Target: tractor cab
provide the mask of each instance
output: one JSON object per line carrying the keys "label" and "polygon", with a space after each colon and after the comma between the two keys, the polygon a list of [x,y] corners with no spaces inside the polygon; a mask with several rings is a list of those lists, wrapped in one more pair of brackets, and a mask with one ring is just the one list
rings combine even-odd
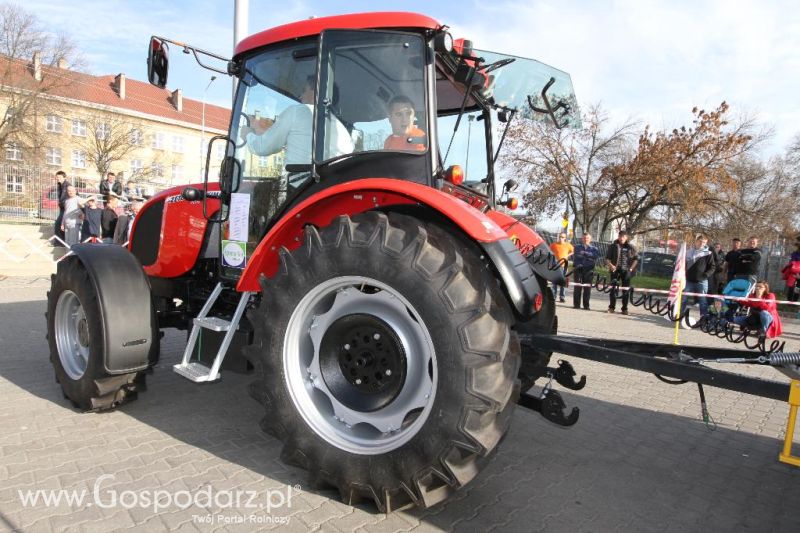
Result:
{"label": "tractor cab", "polygon": [[[506,129],[515,116],[554,121],[558,127],[574,124],[577,107],[569,75],[533,60],[474,49],[469,41],[453,41],[445,27],[428,18],[407,13],[369,19],[360,16],[314,19],[271,29],[242,41],[227,69],[239,78],[229,136],[214,138],[213,143],[226,143],[227,155],[220,181],[222,191],[220,211],[214,217],[221,222],[220,240],[222,276],[236,279],[267,232],[292,206],[323,189],[354,180],[379,177],[403,180],[443,190],[486,212],[496,205],[494,164]],[[151,81],[158,84],[166,81],[165,53],[151,55]],[[155,38],[150,50],[165,50],[165,39]]]}

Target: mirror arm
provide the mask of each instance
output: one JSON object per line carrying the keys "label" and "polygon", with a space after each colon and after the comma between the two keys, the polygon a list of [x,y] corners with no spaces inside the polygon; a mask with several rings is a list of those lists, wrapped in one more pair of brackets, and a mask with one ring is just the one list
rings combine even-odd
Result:
{"label": "mirror arm", "polygon": [[[183,48],[184,52],[190,51],[193,55],[197,63],[202,67],[224,75],[230,75],[236,70],[233,66],[233,61],[230,59],[219,55],[215,53],[198,48],[183,42],[173,40],[158,36],[155,37],[165,42],[167,42],[179,47]],[[227,69],[225,70],[206,64],[200,59],[199,54],[213,58],[227,63]]]}
{"label": "mirror arm", "polygon": [[223,70],[207,64],[202,61],[199,56],[197,52],[203,53],[203,52],[190,47],[187,49],[191,50],[196,61],[200,66],[206,69],[225,75],[231,75],[233,62],[217,56],[213,56],[219,59],[227,62],[227,68]]}

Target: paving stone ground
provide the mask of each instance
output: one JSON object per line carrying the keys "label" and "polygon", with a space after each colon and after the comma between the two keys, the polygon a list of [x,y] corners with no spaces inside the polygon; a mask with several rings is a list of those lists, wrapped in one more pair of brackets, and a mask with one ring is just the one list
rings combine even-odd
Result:
{"label": "paving stone ground", "polygon": [[[349,507],[338,502],[333,493],[307,490],[303,472],[280,463],[278,442],[260,431],[257,422],[264,413],[245,391],[250,378],[227,372],[217,384],[194,385],[169,369],[181,353],[183,335],[169,331],[163,342],[161,363],[148,378],[149,389],[120,410],[99,414],[77,412],[63,397],[53,377],[45,341],[44,300],[49,281],[43,278],[10,278],[0,282],[0,530],[41,531],[248,531],[252,530],[389,532],[394,531],[717,531],[800,532],[800,469],[777,462],[788,412],[787,404],[707,387],[708,403],[719,428],[712,432],[701,423],[695,386],[669,386],[646,374],[572,358],[573,365],[590,380],[583,391],[563,394],[569,404],[581,407],[581,421],[567,430],[548,424],[537,414],[517,409],[510,432],[497,453],[477,479],[445,504],[423,511],[375,514],[367,507]],[[590,313],[559,306],[561,332],[669,343],[673,331],[666,322],[635,308],[631,316],[605,315],[603,299],[595,298]],[[209,486],[213,489],[211,511],[178,501],[156,512],[143,499],[159,490],[196,497]],[[83,503],[24,505],[19,491],[51,490],[86,491]],[[682,331],[681,341],[724,346],[724,342],[695,331]],[[788,347],[800,348],[800,325],[786,324]],[[748,372],[779,380],[787,379],[770,368],[758,368]],[[240,493],[239,505],[224,498]],[[95,485],[100,499],[92,499]]]}

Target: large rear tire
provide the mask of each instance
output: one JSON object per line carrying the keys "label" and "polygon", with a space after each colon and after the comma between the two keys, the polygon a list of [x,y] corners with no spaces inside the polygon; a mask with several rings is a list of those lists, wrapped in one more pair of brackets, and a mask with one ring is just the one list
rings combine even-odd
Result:
{"label": "large rear tire", "polygon": [[350,218],[343,215],[323,230],[307,227],[304,244],[294,252],[282,251],[279,272],[270,280],[262,276],[263,299],[250,316],[256,338],[247,353],[259,378],[251,385],[250,394],[268,410],[261,427],[283,442],[283,460],[308,470],[313,487],[334,486],[345,503],[353,504],[363,498],[372,499],[380,511],[388,512],[413,504],[425,508],[443,500],[474,477],[507,430],[518,395],[519,342],[510,327],[514,318],[499,285],[473,249],[457,249],[458,241],[442,229],[407,216],[372,212]]}
{"label": "large rear tire", "polygon": [[[145,372],[135,372],[111,375],[104,368],[106,344],[102,325],[102,316],[96,290],[85,267],[77,257],[70,257],[59,263],[57,274],[53,275],[51,289],[48,293],[47,323],[48,327],[47,337],[50,349],[50,360],[55,370],[56,380],[61,386],[65,397],[72,401],[75,406],[84,410],[107,410],[136,398],[137,392],[145,388]],[[151,346],[150,355],[152,361],[158,360],[158,341]]]}

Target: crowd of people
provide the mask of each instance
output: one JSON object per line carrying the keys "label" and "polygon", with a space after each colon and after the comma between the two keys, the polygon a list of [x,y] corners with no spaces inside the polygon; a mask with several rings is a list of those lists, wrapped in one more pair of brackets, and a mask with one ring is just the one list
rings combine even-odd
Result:
{"label": "crowd of people", "polygon": [[98,193],[84,197],[78,195],[76,187],[72,185],[63,169],[56,172],[56,190],[58,201],[58,212],[53,232],[69,246],[85,241],[124,244],[128,241],[130,230],[144,200],[141,189],[132,181],[128,181],[124,189],[113,172],[109,172],[99,185]]}
{"label": "crowd of people", "polygon": [[[763,255],[756,236],[749,237],[744,249],[740,238],[732,238],[730,250],[725,252],[719,241],[709,248],[707,236],[700,234],[686,254],[685,263],[686,285],[684,291],[697,296],[683,297],[683,308],[697,303],[700,320],[717,319],[724,328],[730,323],[755,332],[761,337],[773,338],[781,334],[781,323],[777,311],[776,298],[767,281],[758,278]],[[568,262],[572,259],[573,305],[575,309],[590,310],[590,288],[581,285],[592,283],[597,266],[601,264],[608,268],[610,284],[623,290],[612,290],[609,294],[609,303],[606,313],[616,313],[617,301],[621,300],[621,314],[628,315],[629,291],[624,289],[631,286],[631,280],[639,265],[639,256],[626,231],[620,231],[616,240],[608,246],[603,263],[599,263],[601,254],[592,243],[592,236],[588,233],[581,236],[581,243],[573,247],[567,240],[566,234],[562,233],[550,247],[553,254],[562,264],[565,275],[568,271]],[[782,272],[786,282],[788,299],[796,302],[800,294],[800,236],[798,236],[794,253]],[[562,303],[566,302],[566,287],[553,285],[553,295]],[[723,295],[742,298],[742,300],[713,298],[711,305],[705,295]]]}

